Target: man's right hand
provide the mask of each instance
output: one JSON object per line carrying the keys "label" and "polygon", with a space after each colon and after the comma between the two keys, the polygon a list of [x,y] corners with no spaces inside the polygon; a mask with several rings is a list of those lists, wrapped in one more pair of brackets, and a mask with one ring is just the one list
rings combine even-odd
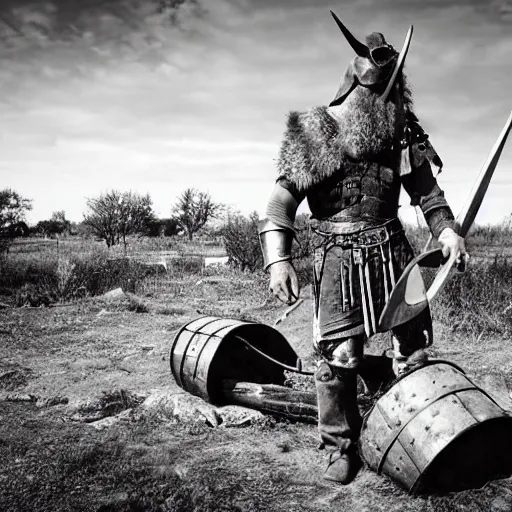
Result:
{"label": "man's right hand", "polygon": [[299,297],[299,285],[296,272],[291,263],[287,261],[281,261],[272,264],[269,268],[270,270],[270,282],[269,289],[278,299],[285,303],[290,305],[296,302]]}

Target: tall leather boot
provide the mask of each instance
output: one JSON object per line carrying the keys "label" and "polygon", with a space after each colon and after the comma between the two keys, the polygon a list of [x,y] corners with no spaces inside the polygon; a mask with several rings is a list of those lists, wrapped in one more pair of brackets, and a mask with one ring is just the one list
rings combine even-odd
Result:
{"label": "tall leather boot", "polygon": [[318,404],[318,426],[321,442],[329,452],[329,463],[324,478],[345,485],[350,483],[355,477],[361,466],[361,462],[356,447],[356,442],[359,436],[362,421],[357,404],[357,373],[352,370],[342,370],[333,368],[324,361],[320,361],[315,376]]}

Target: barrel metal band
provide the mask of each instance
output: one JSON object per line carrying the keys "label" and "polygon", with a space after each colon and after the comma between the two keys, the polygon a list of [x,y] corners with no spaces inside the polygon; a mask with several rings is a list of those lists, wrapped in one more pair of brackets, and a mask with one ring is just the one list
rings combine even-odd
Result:
{"label": "barrel metal band", "polygon": [[[510,416],[489,394],[482,389],[477,386],[471,389],[477,389],[494,403],[502,410],[502,414],[501,418],[505,417]],[[421,481],[422,474],[419,474],[412,485],[409,491],[409,494],[412,494],[416,493]],[[459,438],[477,425],[473,424],[459,432],[452,442]],[[457,395],[455,395],[463,407],[478,421],[476,417],[469,411],[465,405]],[[423,470],[423,475],[435,460],[434,457],[427,465]],[[468,381],[472,382],[469,378]],[[494,417],[497,418],[498,416]]]}
{"label": "barrel metal band", "polygon": [[[193,334],[188,341],[183,353],[183,357],[180,363],[179,382],[183,384],[181,380],[181,376],[185,362],[186,358],[185,356],[192,341],[195,336],[199,331],[192,331],[187,328],[189,325],[188,323],[185,327],[180,330],[180,332],[176,338],[172,348],[172,356],[174,356],[174,350],[177,344],[178,337],[183,332],[187,331]],[[199,328],[201,329],[210,324],[215,322],[219,318],[213,317],[202,326]],[[177,381],[176,375],[171,361],[171,369],[174,376]]]}
{"label": "barrel metal band", "polygon": [[[234,323],[230,325],[226,325],[221,327],[209,334],[201,332],[200,334],[209,335],[208,341],[213,337],[219,338],[218,333],[225,329],[233,330],[233,328],[239,327],[241,325],[238,321],[234,321]],[[198,371],[199,363],[203,352],[208,344],[209,343],[204,343],[197,355],[196,362],[194,370],[193,378],[196,379]]]}
{"label": "barrel metal band", "polygon": [[478,387],[473,384],[469,386],[467,385],[453,388],[437,397],[434,401],[431,402],[429,401],[417,410],[412,416],[398,431],[391,440],[386,447],[380,460],[378,465],[377,472],[380,475],[388,454],[391,449],[401,434],[410,423],[422,412],[426,409],[447,396],[460,392],[476,389],[481,390]]}

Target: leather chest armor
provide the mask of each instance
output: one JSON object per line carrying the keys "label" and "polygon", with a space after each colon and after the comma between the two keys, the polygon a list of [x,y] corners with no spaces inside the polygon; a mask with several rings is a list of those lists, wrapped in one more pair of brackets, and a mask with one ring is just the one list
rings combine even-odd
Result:
{"label": "leather chest armor", "polygon": [[[298,203],[307,197],[313,219],[324,220],[330,219],[344,224],[356,223],[362,226],[376,225],[397,216],[400,190],[402,185],[411,198],[411,205],[420,207],[433,235],[437,237],[443,228],[452,226],[453,216],[433,173],[433,168],[441,169],[442,163],[413,113],[408,113],[406,128],[403,137],[391,146],[356,160],[348,153],[338,130],[338,125],[329,114],[326,107],[316,107],[307,111],[290,113],[285,134],[281,146],[277,164],[278,175],[277,182],[289,191]],[[276,224],[280,223],[279,216],[275,217]]]}
{"label": "leather chest armor", "polygon": [[401,183],[397,168],[398,163],[388,162],[382,163],[363,161],[345,161],[343,167],[331,177],[310,189],[306,194],[313,219],[325,219],[334,217],[341,221],[381,221],[393,218],[397,216],[398,205]]}

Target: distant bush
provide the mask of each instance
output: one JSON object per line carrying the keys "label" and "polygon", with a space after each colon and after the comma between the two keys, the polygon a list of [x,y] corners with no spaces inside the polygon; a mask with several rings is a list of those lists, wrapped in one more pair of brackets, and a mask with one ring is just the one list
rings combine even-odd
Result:
{"label": "distant bush", "polygon": [[296,232],[294,242],[292,248],[292,255],[294,260],[308,258],[312,255],[313,251],[311,240],[311,228],[308,214],[302,214],[297,216],[294,226]]}
{"label": "distant bush", "polygon": [[187,256],[173,259],[169,266],[169,272],[174,276],[182,276],[186,274],[198,274],[202,272],[203,268],[203,258],[200,256],[193,256],[189,255]]}
{"label": "distant bush", "polygon": [[150,237],[165,237],[176,236],[180,232],[180,228],[177,220],[173,218],[169,218],[159,219],[155,218],[147,223],[146,230],[146,235]]}
{"label": "distant bush", "polygon": [[[241,270],[248,270],[252,272],[263,267],[263,258],[260,245],[258,224],[259,218],[257,213],[254,212],[247,217],[237,213],[229,215],[225,224],[221,231],[227,255],[232,266]],[[294,227],[296,231],[294,241],[292,247],[292,256],[294,263],[297,267],[302,267],[302,260],[309,258],[312,253],[310,225],[308,215],[301,215],[297,217]]]}
{"label": "distant bush", "polygon": [[72,223],[66,219],[65,211],[53,211],[51,218],[48,220],[39,221],[31,230],[32,234],[42,235],[46,237],[49,236],[58,236],[71,234],[72,228]]}
{"label": "distant bush", "polygon": [[64,297],[73,298],[79,298],[85,296],[92,296],[99,295],[119,286],[124,290],[132,292],[137,292],[138,283],[151,273],[151,268],[146,268],[136,261],[125,258],[116,258],[112,259],[101,256],[71,260],[72,270],[63,290]]}
{"label": "distant bush", "polygon": [[231,214],[222,230],[222,235],[227,255],[231,265],[243,271],[248,270],[252,272],[262,268],[263,259],[260,247],[258,231],[258,225],[259,219],[258,214],[255,212],[248,217],[238,214]]}

